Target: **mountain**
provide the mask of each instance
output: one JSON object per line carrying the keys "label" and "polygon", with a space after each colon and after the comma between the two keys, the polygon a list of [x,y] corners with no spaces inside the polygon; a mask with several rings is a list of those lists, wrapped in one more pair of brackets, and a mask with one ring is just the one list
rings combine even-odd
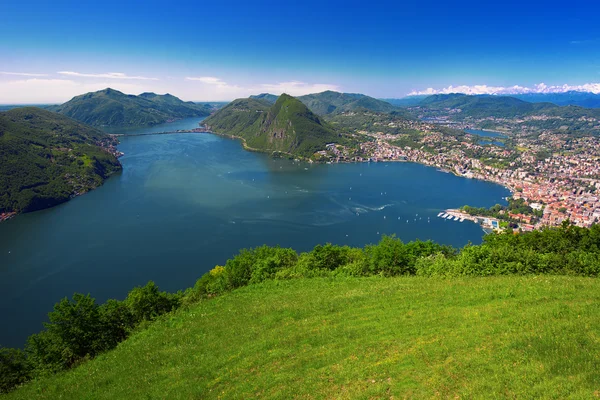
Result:
{"label": "mountain", "polygon": [[23,107],[0,113],[0,213],[33,211],[53,206],[101,185],[107,177],[121,169],[121,165],[116,157],[115,139],[94,128],[87,126],[62,115],[35,107]]}
{"label": "mountain", "polygon": [[459,94],[438,94],[429,96],[422,100],[418,106],[431,110],[460,109],[462,116],[477,117],[485,117],[489,116],[509,118],[557,109],[557,106],[551,103],[532,103],[511,97],[507,96],[483,96]]}
{"label": "mountain", "polygon": [[413,96],[409,96],[401,98],[385,98],[380,100],[387,102],[395,106],[400,107],[408,107],[417,105],[424,99],[429,96],[425,95],[415,95]]}
{"label": "mountain", "polygon": [[251,95],[250,98],[259,100],[263,100],[270,104],[273,104],[277,101],[278,97],[278,96],[268,93],[261,93],[263,94],[255,95]]}
{"label": "mountain", "polygon": [[429,96],[421,101],[418,107],[424,108],[430,110],[438,110],[461,109],[461,116],[470,117],[494,117],[509,118],[525,116],[540,115],[559,117],[572,120],[583,117],[600,118],[600,109],[590,108],[586,108],[575,106],[559,106],[555,104],[546,102],[532,103],[512,97],[504,96],[489,96],[454,94],[442,94]]}
{"label": "mountain", "polygon": [[568,91],[570,92],[558,93],[534,93],[510,95],[513,97],[530,102],[547,102],[562,106],[570,105],[588,108],[600,108],[600,94],[586,92]]}
{"label": "mountain", "polygon": [[362,94],[342,93],[331,91],[327,91],[319,93],[304,95],[297,98],[302,102],[314,113],[323,116],[345,112],[354,111],[365,111],[382,112],[386,113],[396,111],[396,107],[384,101],[373,98]]}
{"label": "mountain", "polygon": [[61,105],[49,107],[48,109],[65,115],[92,126],[99,127],[120,127],[153,125],[166,122],[173,119],[207,116],[213,109],[208,105],[185,102],[170,94],[160,95],[153,93],[143,93],[138,96],[125,94],[116,90],[108,88],[103,90],[80,95]]}
{"label": "mountain", "polygon": [[247,147],[255,150],[287,153],[303,157],[311,157],[315,152],[325,149],[325,144],[340,140],[333,128],[323,121],[296,98],[283,93],[272,106],[264,100],[258,100],[254,98],[240,99],[234,101],[205,120],[205,123],[209,129],[216,133],[243,138]]}

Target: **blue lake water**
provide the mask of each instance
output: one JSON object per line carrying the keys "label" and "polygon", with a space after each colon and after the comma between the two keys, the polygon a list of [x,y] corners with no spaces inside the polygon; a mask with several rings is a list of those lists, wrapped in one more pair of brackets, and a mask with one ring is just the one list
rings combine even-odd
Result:
{"label": "blue lake water", "polygon": [[[483,231],[474,223],[443,220],[436,216],[443,209],[469,204],[480,207],[501,203],[510,192],[499,185],[462,178],[414,163],[374,163],[318,165],[271,159],[265,155],[244,151],[239,142],[204,133],[122,137],[119,149],[126,154],[121,158],[123,172],[111,178],[100,188],[55,208],[22,215],[0,224],[0,311],[2,318],[0,345],[20,348],[28,335],[38,331],[55,302],[76,292],[91,293],[100,303],[109,298],[123,299],[132,287],[154,280],[163,290],[174,291],[192,286],[204,272],[224,262],[241,248],[265,244],[287,246],[303,251],[325,242],[358,246],[377,242],[382,234],[395,234],[403,240],[430,239],[456,246],[481,242]],[[177,129],[197,128],[199,119],[177,121]],[[149,129],[171,130],[174,124]]]}
{"label": "blue lake water", "polygon": [[502,134],[498,132],[482,130],[466,129],[465,128],[465,132],[481,137],[488,138],[492,139],[483,139],[478,141],[478,144],[485,145],[490,145],[492,144],[497,146],[504,147],[504,143],[493,139],[494,138],[507,138],[507,136]]}

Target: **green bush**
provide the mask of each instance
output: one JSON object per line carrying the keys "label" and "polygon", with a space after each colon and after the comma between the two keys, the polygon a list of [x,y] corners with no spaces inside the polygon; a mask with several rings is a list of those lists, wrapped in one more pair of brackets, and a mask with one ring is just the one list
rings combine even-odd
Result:
{"label": "green bush", "polygon": [[4,348],[0,348],[0,394],[5,393],[11,390],[15,387],[25,382],[30,378],[31,370],[29,363],[24,352],[18,349]]}
{"label": "green bush", "polygon": [[158,287],[152,280],[142,287],[137,287],[130,291],[125,301],[131,313],[134,325],[144,321],[151,321],[157,317],[170,311],[177,308],[180,304],[180,297],[176,294],[172,294],[165,292],[160,292]]}

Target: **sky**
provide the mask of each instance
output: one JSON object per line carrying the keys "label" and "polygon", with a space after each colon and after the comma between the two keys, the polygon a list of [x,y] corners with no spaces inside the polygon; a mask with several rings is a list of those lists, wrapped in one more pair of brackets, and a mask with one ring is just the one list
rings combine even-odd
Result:
{"label": "sky", "polygon": [[600,92],[600,1],[509,0],[503,1],[326,1],[201,1],[186,2],[130,1],[18,1],[0,0],[0,104],[62,103],[77,95],[109,87],[131,94],[146,92],[169,93],[190,101],[225,101],[265,92],[299,95],[327,90],[361,93],[380,98],[400,98],[408,95],[452,92],[497,93],[581,90]]}

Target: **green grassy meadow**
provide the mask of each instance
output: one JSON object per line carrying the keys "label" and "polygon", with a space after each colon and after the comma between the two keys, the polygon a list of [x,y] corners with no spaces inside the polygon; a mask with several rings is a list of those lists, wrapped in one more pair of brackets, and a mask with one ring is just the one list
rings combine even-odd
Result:
{"label": "green grassy meadow", "polygon": [[9,399],[167,399],[329,398],[352,399],[452,398],[477,399],[511,398],[586,399],[600,397],[600,282],[595,278],[556,276],[510,276],[477,278],[423,278],[419,277],[321,278],[269,281],[241,288],[168,314],[108,352],[74,369],[46,378],[39,378],[5,396]]}

